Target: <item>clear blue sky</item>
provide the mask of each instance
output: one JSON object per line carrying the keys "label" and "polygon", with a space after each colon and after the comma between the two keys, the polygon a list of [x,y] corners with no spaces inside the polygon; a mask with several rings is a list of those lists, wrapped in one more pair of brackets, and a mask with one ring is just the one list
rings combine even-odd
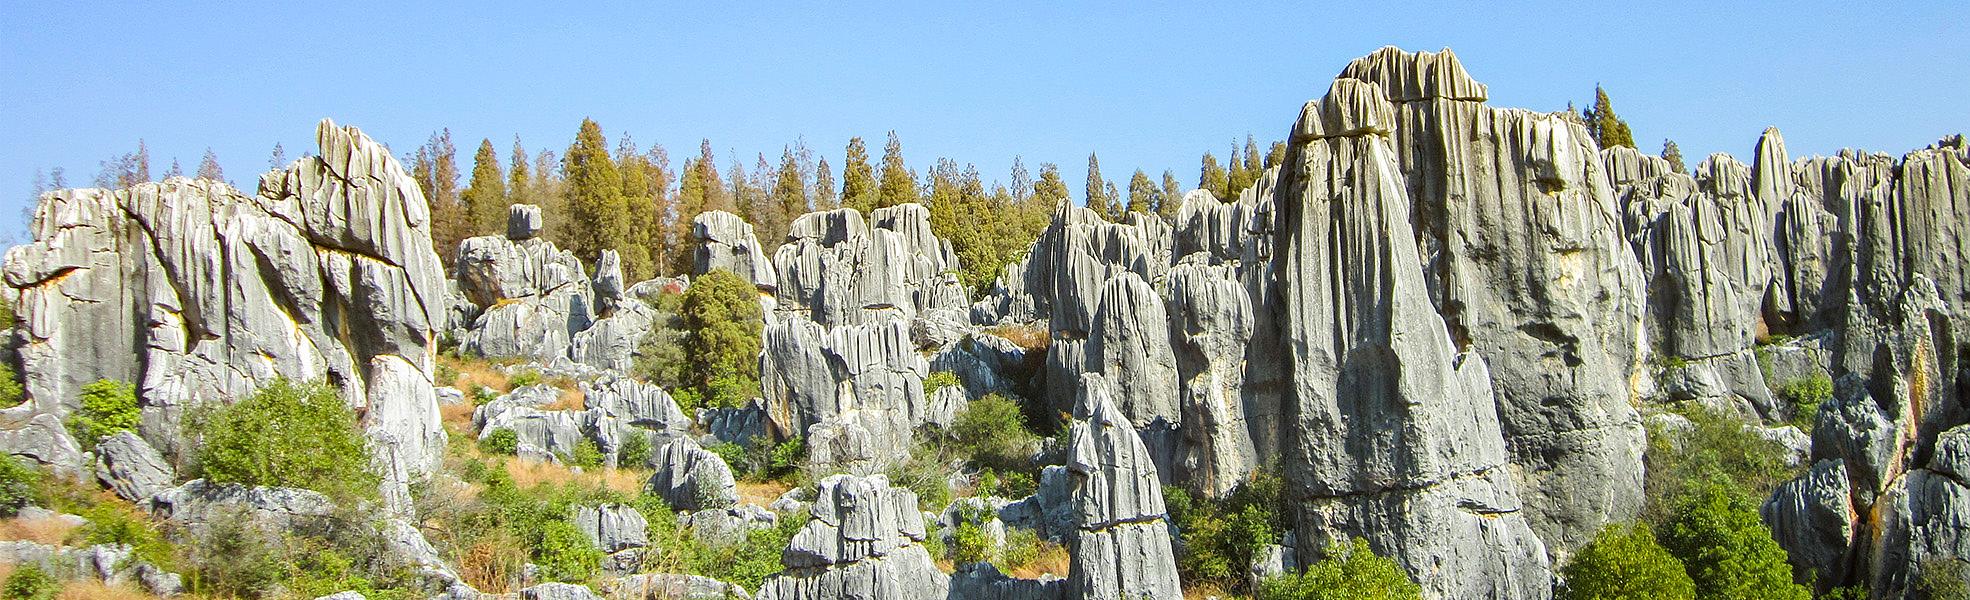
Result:
{"label": "clear blue sky", "polygon": [[896,129],[914,168],[948,155],[1002,181],[1016,153],[1031,167],[1056,162],[1078,198],[1089,151],[1100,152],[1104,174],[1124,187],[1133,169],[1172,170],[1192,186],[1202,151],[1224,151],[1251,132],[1263,141],[1283,136],[1303,102],[1319,95],[1347,61],[1383,45],[1456,50],[1475,77],[1489,85],[1493,105],[1553,110],[1589,101],[1596,82],[1606,86],[1645,150],[1673,137],[1691,161],[1716,150],[1746,156],[1764,126],[1781,127],[1795,156],[1858,147],[1898,154],[1970,128],[1970,10],[1964,2],[1786,2],[1744,9],[1739,2],[1567,3],[1447,3],[1428,7],[1275,5],[1003,2],[952,8],[845,3],[563,6],[570,3],[281,2],[227,7],[148,3],[0,0],[0,231],[17,232],[35,170],[65,166],[71,186],[89,182],[103,160],[147,141],[160,176],[175,156],[189,172],[208,146],[217,152],[229,178],[251,189],[276,141],[296,156],[312,147],[312,125],[322,116],[358,126],[403,153],[443,126],[452,129],[464,162],[481,137],[491,137],[503,155],[516,133],[532,148],[566,148],[583,116],[598,120],[612,138],[629,131],[644,145],[661,142],[679,162],[708,136],[725,164],[803,138],[837,166],[846,139],[861,134],[878,153],[884,132]]}

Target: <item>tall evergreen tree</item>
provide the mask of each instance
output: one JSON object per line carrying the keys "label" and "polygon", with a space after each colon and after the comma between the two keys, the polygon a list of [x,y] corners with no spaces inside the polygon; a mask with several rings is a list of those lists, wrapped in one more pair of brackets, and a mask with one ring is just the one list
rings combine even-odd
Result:
{"label": "tall evergreen tree", "polygon": [[133,162],[134,174],[133,184],[153,181],[150,171],[150,154],[145,141],[140,138],[137,151]]}
{"label": "tall evergreen tree", "polygon": [[1128,211],[1125,202],[1116,185],[1112,180],[1105,180],[1103,184],[1103,196],[1106,201],[1110,220],[1114,222],[1121,222],[1126,219]]}
{"label": "tall evergreen tree", "polygon": [[1264,162],[1264,167],[1269,169],[1278,166],[1283,163],[1287,149],[1287,144],[1283,141],[1276,141],[1270,146]]}
{"label": "tall evergreen tree", "polygon": [[1219,199],[1228,201],[1232,199],[1229,193],[1229,177],[1227,172],[1212,153],[1206,152],[1202,158],[1202,165],[1198,187],[1209,191]]}
{"label": "tall evergreen tree", "polygon": [[1131,178],[1129,185],[1129,199],[1127,208],[1129,212],[1151,214],[1156,207],[1162,203],[1160,190],[1157,186],[1143,170],[1137,168]]}
{"label": "tall evergreen tree", "polygon": [[1070,191],[1059,172],[1058,166],[1052,163],[1042,163],[1040,170],[1040,178],[1035,182],[1033,195],[1029,203],[1035,206],[1041,212],[1050,214],[1058,204],[1070,201]]}
{"label": "tall evergreen tree", "polygon": [[1022,157],[1016,155],[1011,170],[1011,187],[1009,191],[1011,198],[1016,202],[1024,200],[1033,193],[1034,182],[1023,161]]}
{"label": "tall evergreen tree", "polygon": [[878,208],[918,202],[919,198],[915,174],[906,167],[903,156],[900,141],[896,133],[892,129],[888,134],[882,161],[877,206]]}
{"label": "tall evergreen tree", "polygon": [[178,160],[174,157],[169,168],[167,170],[164,175],[164,179],[168,179],[176,177],[183,177],[183,172],[181,166]]}
{"label": "tall evergreen tree", "polygon": [[281,143],[277,142],[271,152],[269,160],[269,170],[279,170],[285,168],[289,161],[285,151]]}
{"label": "tall evergreen tree", "polygon": [[835,185],[835,180],[827,160],[823,157],[819,161],[814,172],[814,210],[822,211],[833,210],[840,207],[841,203]]}
{"label": "tall evergreen tree", "polygon": [[759,239],[769,246],[776,246],[786,238],[792,220],[810,211],[807,191],[807,179],[799,161],[799,156],[792,147],[784,149],[771,195],[775,210],[775,221],[769,224],[768,233],[773,235]]}
{"label": "tall evergreen tree", "polygon": [[1680,173],[1687,173],[1687,169],[1685,165],[1683,157],[1678,146],[1673,140],[1665,139],[1663,147],[1660,154],[1661,158],[1667,160],[1676,171]]}
{"label": "tall evergreen tree", "polygon": [[461,194],[469,224],[468,237],[503,232],[507,205],[507,182],[502,172],[498,155],[489,139],[483,139],[475,153],[473,169],[467,188]]}
{"label": "tall evergreen tree", "polygon": [[1248,134],[1244,149],[1244,157],[1246,172],[1255,180],[1261,176],[1264,170],[1263,160],[1253,136]]}
{"label": "tall evergreen tree", "polygon": [[865,214],[876,207],[876,182],[873,168],[870,163],[864,141],[859,137],[853,137],[846,146],[841,187],[840,199],[844,207],[853,208]]}
{"label": "tall evergreen tree", "polygon": [[1180,208],[1184,192],[1173,171],[1166,169],[1162,176],[1162,190],[1160,200],[1154,212],[1167,221],[1174,221]]}
{"label": "tall evergreen tree", "polygon": [[1090,153],[1084,189],[1084,205],[1096,214],[1104,219],[1114,220],[1117,215],[1115,209],[1111,205],[1114,200],[1110,198],[1104,185],[1105,182],[1100,173],[1098,158],[1095,153]]}
{"label": "tall evergreen tree", "polygon": [[652,275],[678,261],[673,255],[680,252],[682,247],[675,238],[677,213],[676,200],[670,191],[673,179],[668,152],[660,143],[645,153],[640,163],[647,171],[645,192],[641,197],[632,199],[632,211],[644,213],[644,217],[638,220],[641,229],[632,231],[633,239],[647,248],[651,261]]}
{"label": "tall evergreen tree", "polygon": [[208,146],[202,157],[196,173],[196,178],[214,181],[225,181],[225,176],[213,150]]}
{"label": "tall evergreen tree", "polygon": [[585,262],[595,260],[603,250],[624,248],[629,236],[628,206],[622,194],[622,179],[610,154],[604,134],[596,122],[585,118],[574,141],[563,157],[563,177],[567,187],[566,208],[568,213],[569,249]]}
{"label": "tall evergreen tree", "polygon": [[532,193],[533,182],[531,176],[530,159],[519,136],[516,134],[509,154],[508,171],[507,199],[509,204],[534,204]]}
{"label": "tall evergreen tree", "polygon": [[470,230],[470,217],[460,199],[458,187],[458,172],[455,161],[456,151],[447,128],[432,134],[425,144],[419,147],[413,160],[412,174],[425,197],[431,216],[431,231],[433,246],[448,265],[455,255],[458,243],[465,238]]}
{"label": "tall evergreen tree", "polygon": [[1602,148],[1611,148],[1616,146],[1635,147],[1632,134],[1628,124],[1617,116],[1611,106],[1611,101],[1604,89],[1597,85],[1594,105],[1583,116],[1587,129]]}

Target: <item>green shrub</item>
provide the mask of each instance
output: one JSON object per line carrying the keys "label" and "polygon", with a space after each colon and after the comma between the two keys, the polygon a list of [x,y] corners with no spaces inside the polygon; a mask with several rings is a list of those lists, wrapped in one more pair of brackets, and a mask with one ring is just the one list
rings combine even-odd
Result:
{"label": "green shrub", "polygon": [[72,534],[83,545],[112,544],[126,545],[132,548],[135,556],[158,566],[169,567],[173,562],[175,553],[174,548],[146,516],[122,505],[111,503],[102,503],[84,510],[81,514],[87,521]]}
{"label": "green shrub", "polygon": [[1648,433],[1648,449],[1645,455],[1645,494],[1644,520],[1657,525],[1665,521],[1670,503],[1691,483],[1719,476],[1740,483],[1752,497],[1766,497],[1778,485],[1798,475],[1805,465],[1787,466],[1788,451],[1782,443],[1764,438],[1738,418],[1696,405],[1689,405],[1680,413],[1693,424],[1688,432],[1666,430],[1650,425]]}
{"label": "green shrub", "polygon": [[472,392],[472,400],[475,406],[483,406],[497,400],[500,395],[497,391],[483,385],[474,385]]}
{"label": "green shrub", "polygon": [[1029,529],[1009,528],[1006,536],[1006,540],[996,563],[1002,572],[1009,572],[1030,565],[1037,560],[1049,542],[1041,539],[1035,531]]}
{"label": "green shrub", "polygon": [[373,496],[378,478],[367,470],[371,455],[357,420],[333,387],[321,382],[295,383],[279,378],[245,399],[191,419],[192,439],[198,440],[195,465],[199,475],[214,483],[307,488],[340,498]]}
{"label": "green shrub", "polygon": [[481,451],[489,454],[510,456],[517,453],[519,441],[517,432],[508,428],[495,428],[477,443]]}
{"label": "green shrub", "polygon": [[998,394],[990,394],[969,403],[955,416],[949,431],[954,449],[960,457],[977,464],[1005,471],[1019,471],[1029,466],[1032,446],[1037,437],[1025,427],[1025,420],[1018,403]]}
{"label": "green shrub", "polygon": [[0,598],[7,600],[53,600],[61,591],[63,585],[36,563],[28,563],[20,566],[11,574],[6,579],[0,590]]}
{"label": "green shrub", "polygon": [[1184,580],[1214,584],[1224,590],[1242,590],[1247,584],[1243,575],[1260,548],[1280,542],[1285,527],[1284,518],[1276,509],[1283,504],[1284,481],[1267,471],[1260,471],[1221,501],[1192,497],[1187,491],[1174,486],[1164,488],[1166,507],[1183,543],[1184,552],[1178,556],[1178,569]]}
{"label": "green shrub", "polygon": [[1259,600],[1383,600],[1422,599],[1421,589],[1394,560],[1376,555],[1365,539],[1355,537],[1350,544],[1338,544],[1329,548],[1327,557],[1308,567],[1303,574],[1289,574],[1270,578],[1262,582],[1255,598]]}
{"label": "green shrub", "polygon": [[680,312],[684,322],[684,353],[689,369],[689,379],[700,388],[708,405],[718,407],[738,406],[759,393],[758,357],[762,347],[763,316],[757,288],[729,271],[713,270],[694,281],[682,297]]}
{"label": "green shrub", "polygon": [[793,537],[811,519],[808,512],[800,511],[793,514],[782,514],[774,528],[750,532],[744,543],[731,545],[721,548],[699,548],[694,555],[693,571],[709,577],[740,585],[748,589],[758,589],[766,577],[783,570],[781,559],[783,552]]}
{"label": "green shrub", "polygon": [[1686,368],[1689,364],[1686,358],[1660,352],[1655,355],[1655,361],[1658,367],[1667,371],[1672,371]]}
{"label": "green shrub", "polygon": [[937,371],[932,373],[922,381],[923,394],[927,398],[933,395],[942,388],[962,385],[961,381],[955,373],[947,371]]}
{"label": "green shrub", "polygon": [[1920,574],[1912,586],[1920,598],[1924,595],[1931,600],[1970,600],[1970,565],[1959,559],[1948,557],[1932,557],[1919,562]]}
{"label": "green shrub", "polygon": [[980,526],[968,519],[961,521],[953,531],[951,543],[947,551],[955,564],[962,565],[995,560],[994,543]]}
{"label": "green shrub", "polygon": [[1780,386],[1778,390],[1779,395],[1791,404],[1793,409],[1791,424],[1810,434],[1820,405],[1832,397],[1832,381],[1826,374],[1816,374],[1812,376],[1792,381]]}
{"label": "green shrub", "polygon": [[1662,530],[1662,545],[1683,564],[1694,583],[1698,598],[1725,600],[1782,599],[1811,599],[1811,591],[1795,584],[1786,553],[1777,544],[1760,518],[1756,501],[1728,480],[1713,477],[1691,484],[1675,501],[1672,516]]}
{"label": "green shrub", "polygon": [[618,466],[641,466],[647,463],[652,453],[652,446],[649,433],[639,429],[631,428],[626,432],[618,450]]}
{"label": "green shrub", "polygon": [[746,454],[746,449],[738,444],[730,442],[719,442],[703,448],[718,456],[729,466],[743,465]]}
{"label": "green shrub", "polygon": [[441,362],[437,366],[435,376],[435,382],[440,385],[449,386],[454,385],[457,381],[459,374],[456,369]]}
{"label": "green shrub", "polygon": [[10,362],[0,360],[0,408],[12,407],[19,405],[25,401],[25,391],[19,374]]}
{"label": "green shrub", "polygon": [[526,370],[511,375],[508,379],[509,385],[514,389],[535,385],[541,383],[541,374],[535,370]]}
{"label": "green shrub", "polygon": [[940,511],[952,501],[953,495],[950,485],[951,470],[946,459],[932,445],[919,443],[911,452],[908,460],[890,466],[886,473],[892,485],[910,490],[917,495],[920,507],[928,511]]}
{"label": "green shrub", "polygon": [[697,389],[689,387],[680,387],[670,390],[671,397],[685,414],[695,414],[696,409],[705,407],[704,396]]}
{"label": "green shrub", "polygon": [[1611,524],[1602,529],[1590,543],[1579,549],[1560,571],[1565,584],[1556,593],[1558,600],[1615,600],[1630,599],[1695,600],[1695,587],[1683,564],[1662,547],[1646,524],[1637,523],[1630,525]]}
{"label": "green shrub", "polygon": [[553,520],[545,523],[541,529],[541,541],[535,548],[534,556],[536,562],[541,568],[542,576],[548,580],[577,583],[585,582],[599,570],[603,554],[580,530],[565,520]]}
{"label": "green shrub", "polygon": [[189,545],[187,583],[191,591],[210,596],[233,597],[260,597],[274,591],[287,577],[287,560],[278,535],[255,522],[251,515],[243,510],[224,511],[212,518]]}
{"label": "green shrub", "polygon": [[570,455],[566,458],[566,462],[571,466],[583,468],[593,468],[601,466],[603,462],[603,456],[597,445],[593,441],[586,439],[580,439]]}
{"label": "green shrub", "polygon": [[104,438],[119,432],[136,430],[142,420],[136,397],[134,386],[127,383],[108,380],[99,380],[83,386],[80,393],[80,408],[68,417],[67,426],[70,432],[85,449],[91,449]]}
{"label": "green shrub", "polygon": [[650,330],[639,343],[633,357],[632,374],[648,382],[672,391],[692,385],[690,378],[691,364],[687,357],[686,348],[687,329],[681,313],[683,294],[661,293],[644,303],[653,310]]}
{"label": "green shrub", "polygon": [[25,464],[17,457],[10,454],[0,453],[0,517],[14,517],[20,509],[35,501],[41,478],[39,471]]}

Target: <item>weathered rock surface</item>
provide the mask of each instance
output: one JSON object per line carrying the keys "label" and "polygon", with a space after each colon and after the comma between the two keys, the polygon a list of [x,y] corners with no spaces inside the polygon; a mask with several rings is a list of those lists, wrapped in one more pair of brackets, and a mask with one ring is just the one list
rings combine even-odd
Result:
{"label": "weathered rock surface", "polygon": [[1072,566],[1067,585],[1067,598],[1172,598],[1182,595],[1156,465],[1126,412],[1119,407],[1109,385],[1101,375],[1089,374],[1082,377],[1082,392],[1076,403],[1076,420],[1068,432],[1068,471],[1071,482],[1071,498],[1077,530],[1070,544]]}
{"label": "weathered rock surface", "polygon": [[693,232],[697,245],[694,252],[693,275],[702,275],[713,270],[726,270],[770,293],[778,285],[771,254],[755,237],[752,226],[736,215],[722,211],[708,211],[693,218]]}
{"label": "weathered rock surface", "polygon": [[649,546],[647,521],[634,507],[623,504],[604,504],[597,506],[578,506],[573,521],[577,528],[605,553],[612,553]]}
{"label": "weathered rock surface", "polygon": [[752,596],[742,587],[707,577],[688,575],[651,573],[631,575],[602,583],[598,588],[605,596],[614,600],[751,600]]}
{"label": "weathered rock surface", "polygon": [[143,502],[174,484],[175,468],[160,454],[140,437],[128,432],[120,432],[97,443],[95,450],[97,457],[95,472],[97,479],[121,497],[132,502]]}
{"label": "weathered rock surface", "polygon": [[1171,337],[1181,384],[1181,455],[1177,457],[1174,481],[1184,482],[1192,491],[1219,498],[1233,491],[1259,464],[1247,426],[1241,391],[1244,383],[1245,353],[1252,336],[1253,318],[1250,300],[1232,268],[1185,260],[1170,270],[1170,309]]}
{"label": "weathered rock surface", "polygon": [[651,456],[650,464],[655,470],[645,487],[646,492],[662,496],[668,505],[676,509],[690,511],[733,506],[738,500],[735,480],[729,466],[717,455],[700,447],[690,439],[679,439],[663,446]]}
{"label": "weathered rock surface", "polygon": [[762,600],[816,600],[836,598],[865,598],[873,600],[941,600],[947,597],[950,578],[937,569],[922,543],[927,534],[915,494],[905,489],[890,487],[886,476],[834,475],[820,481],[818,498],[809,510],[812,518],[795,536],[781,558],[786,570],[767,578],[756,597]]}

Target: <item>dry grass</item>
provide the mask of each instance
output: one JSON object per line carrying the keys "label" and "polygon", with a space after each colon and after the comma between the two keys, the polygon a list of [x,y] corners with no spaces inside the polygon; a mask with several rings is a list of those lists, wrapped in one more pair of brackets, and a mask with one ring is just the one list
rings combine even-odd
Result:
{"label": "dry grass", "polygon": [[1065,548],[1060,545],[1049,542],[1042,541],[1039,552],[1033,561],[1012,569],[1010,575],[1014,577],[1029,579],[1035,579],[1044,574],[1050,574],[1063,577],[1067,576],[1069,572],[1070,557]]}
{"label": "dry grass", "polygon": [[542,408],[549,411],[560,410],[580,411],[586,409],[585,400],[585,394],[570,381],[565,381],[558,378],[549,382],[562,389],[554,402]]}
{"label": "dry grass", "polygon": [[57,600],[147,600],[157,597],[140,590],[128,583],[109,585],[93,581],[74,581],[66,583],[57,597]]}
{"label": "dry grass", "polygon": [[476,407],[469,400],[456,404],[440,406],[441,421],[456,433],[470,437],[476,437],[473,428],[473,412]]}
{"label": "dry grass", "polygon": [[25,540],[51,545],[61,545],[78,526],[56,515],[51,515],[32,519],[17,517],[0,521],[0,540]]}
{"label": "dry grass", "polygon": [[510,591],[510,583],[517,579],[528,559],[528,551],[523,541],[507,533],[500,531],[476,543],[465,551],[458,561],[460,577],[479,591],[490,593],[505,593]]}
{"label": "dry grass", "polygon": [[765,481],[761,482],[741,481],[737,484],[741,504],[753,504],[764,507],[769,505],[775,500],[793,488],[792,484],[780,481]]}
{"label": "dry grass", "polygon": [[1023,348],[1030,349],[1040,349],[1047,348],[1051,341],[1049,332],[1043,327],[1032,325],[1008,324],[986,328],[982,332],[1004,338]]}
{"label": "dry grass", "polygon": [[511,386],[508,376],[497,369],[501,362],[481,359],[467,359],[441,355],[438,359],[439,363],[456,371],[458,376],[451,386],[466,392],[470,405],[470,395],[475,387],[483,386],[501,393],[510,392]]}
{"label": "dry grass", "polygon": [[1188,600],[1205,600],[1211,598],[1229,598],[1233,596],[1214,584],[1194,584],[1183,588],[1183,599]]}
{"label": "dry grass", "polygon": [[513,459],[504,461],[504,468],[517,487],[523,489],[546,484],[559,486],[571,483],[604,487],[616,491],[631,494],[639,493],[649,475],[647,471],[637,469],[605,467],[585,470],[579,474],[564,465],[526,460]]}

